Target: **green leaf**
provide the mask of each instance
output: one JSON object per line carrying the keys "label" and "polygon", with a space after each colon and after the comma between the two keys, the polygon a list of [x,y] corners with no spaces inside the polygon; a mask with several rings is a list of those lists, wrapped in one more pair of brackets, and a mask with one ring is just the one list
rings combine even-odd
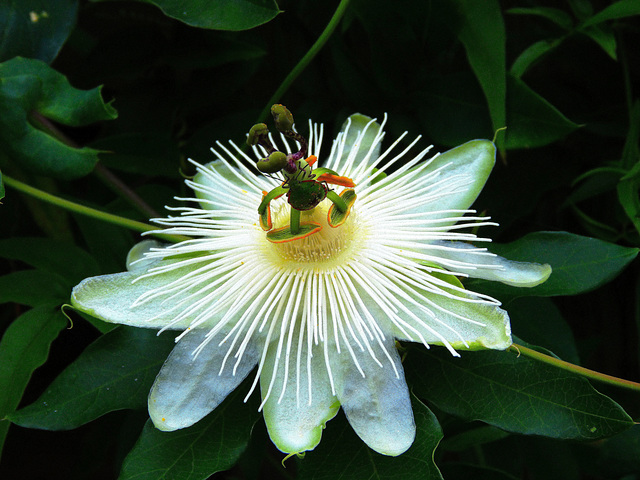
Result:
{"label": "green leaf", "polygon": [[554,438],[588,440],[611,436],[633,425],[633,421],[617,403],[596,391],[584,378],[514,353],[494,351],[462,352],[459,359],[443,349],[426,350],[416,348],[411,350],[405,361],[415,393],[421,398],[427,399],[445,412],[470,420],[479,420],[514,433],[541,435]]}
{"label": "green leaf", "polygon": [[493,295],[536,296],[573,295],[590,291],[612,280],[637,256],[639,249],[621,246],[593,238],[576,235],[565,232],[536,232],[508,244],[492,244],[488,247],[492,252],[511,260],[551,264],[553,271],[549,279],[541,285],[528,289],[518,289],[504,285],[476,280],[467,282],[468,289],[481,290]]}
{"label": "green leaf", "polygon": [[602,475],[608,478],[618,478],[628,474],[636,474],[640,469],[640,425],[634,425],[633,427],[603,442],[595,452],[593,447],[589,448],[591,454],[594,458],[596,470],[602,472]]}
{"label": "green leaf", "polygon": [[592,26],[582,29],[583,33],[588,36],[600,46],[613,60],[617,60],[617,42],[613,30],[606,25],[598,25],[596,26]]}
{"label": "green leaf", "polygon": [[631,111],[629,132],[628,132],[622,156],[622,165],[630,170],[620,181],[617,186],[617,192],[619,201],[628,217],[640,234],[640,200],[639,196],[640,184],[640,148],[637,146],[640,138],[640,101],[636,101]]}
{"label": "green leaf", "polygon": [[0,29],[3,33],[0,39],[0,62],[19,56],[38,59],[47,63],[51,63],[68,37],[75,25],[78,7],[78,0],[11,0],[0,3]]}
{"label": "green leaf", "polygon": [[68,126],[79,126],[116,117],[116,112],[109,104],[105,104],[100,93],[100,88],[84,91],[73,88],[65,77],[41,61],[17,57],[0,65],[0,109],[3,113],[0,117],[0,145],[11,159],[20,163],[22,167],[38,174],[64,179],[78,178],[89,173],[96,163],[98,151],[90,148],[75,148],[63,143],[41,129],[46,129],[46,123],[51,120]]}
{"label": "green leaf", "polygon": [[209,478],[212,474],[228,469],[235,464],[248,444],[252,427],[260,416],[255,400],[244,405],[241,390],[236,390],[214,411],[191,427],[171,432],[162,432],[154,427],[151,421],[147,422],[138,441],[124,461],[119,480],[153,480],[160,479],[203,480]]}
{"label": "green leaf", "polygon": [[61,304],[68,300],[69,294],[69,286],[62,282],[58,276],[46,271],[33,269],[13,272],[0,277],[0,304],[10,302],[14,302],[23,305],[34,306],[45,304]]}
{"label": "green leaf", "polygon": [[584,21],[581,27],[585,27],[598,24],[605,21],[632,16],[640,14],[640,2],[637,0],[621,0],[610,5],[591,17]]}
{"label": "green leaf", "polygon": [[520,480],[520,478],[503,471],[491,467],[474,465],[457,463],[448,463],[442,466],[442,469],[444,476],[447,480],[452,479],[494,480]]}
{"label": "green leaf", "polygon": [[522,7],[520,8],[511,8],[507,10],[507,13],[511,14],[540,16],[547,19],[559,26],[565,30],[570,30],[573,26],[573,19],[569,14],[556,8],[544,7],[540,7],[526,8]]}
{"label": "green leaf", "polygon": [[[506,123],[506,76],[505,29],[499,3],[495,0],[487,0],[480,2],[473,0],[456,0],[462,19],[461,27],[458,35],[465,48],[469,62],[484,92],[488,104],[494,130],[504,127]],[[500,141],[504,137],[497,137]],[[502,151],[501,145],[497,147]]]}
{"label": "green leaf", "polygon": [[375,480],[398,478],[405,480],[434,480],[443,479],[434,461],[434,452],[443,436],[438,420],[428,407],[412,395],[412,404],[416,426],[416,438],[409,450],[397,457],[390,457],[373,452],[355,434],[343,415],[329,422],[320,444],[315,450],[306,453],[305,458],[300,463],[299,480],[358,480],[362,479]]}
{"label": "green leaf", "polygon": [[522,297],[509,302],[504,308],[509,312],[513,334],[526,340],[528,343],[541,346],[551,351],[562,359],[578,365],[580,362],[572,330],[562,316],[552,299],[543,297]]}
{"label": "green leaf", "polygon": [[518,78],[508,76],[508,120],[506,134],[506,144],[509,149],[540,147],[562,138],[577,129],[579,125],[569,120],[552,105],[532,90]]}
{"label": "green leaf", "polygon": [[168,16],[192,26],[210,29],[235,31],[251,29],[268,22],[280,13],[276,0],[218,0],[214,1],[208,0],[140,0],[157,6]]}
{"label": "green leaf", "polygon": [[173,338],[171,334],[157,337],[155,331],[135,328],[119,327],[104,335],[91,344],[49,387],[36,402],[18,411],[10,416],[11,421],[25,427],[53,430],[63,430],[75,428],[111,411],[123,409],[145,409],[147,396],[154,379],[173,345]]}
{"label": "green leaf", "polygon": [[99,268],[94,258],[82,249],[71,244],[47,238],[35,237],[21,237],[15,238],[0,239],[0,258],[22,261],[34,267],[56,275],[67,284],[72,287],[84,278],[99,274]]}
{"label": "green leaf", "polygon": [[542,40],[534,43],[526,49],[517,57],[512,66],[509,73],[515,78],[519,79],[532,65],[545,55],[551,51],[561,43],[561,39],[554,40]]}
{"label": "green leaf", "polygon": [[5,195],[5,191],[4,184],[2,180],[2,173],[0,170],[0,200],[2,200],[3,199]]}
{"label": "green leaf", "polygon": [[50,346],[67,323],[66,319],[59,310],[48,306],[40,306],[26,312],[16,319],[7,329],[2,337],[0,345],[0,393],[0,448],[1,452],[9,424],[4,418],[17,407],[33,372],[47,360]]}

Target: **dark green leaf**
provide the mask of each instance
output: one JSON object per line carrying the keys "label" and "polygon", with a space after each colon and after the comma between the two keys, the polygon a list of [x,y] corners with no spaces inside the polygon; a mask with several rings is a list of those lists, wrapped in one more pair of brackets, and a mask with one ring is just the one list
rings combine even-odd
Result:
{"label": "dark green leaf", "polygon": [[570,30],[574,24],[571,16],[565,12],[556,8],[544,7],[533,7],[531,8],[512,8],[507,10],[507,13],[511,14],[528,15],[533,15],[542,17],[547,19],[566,30]]}
{"label": "dark green leaf", "polygon": [[508,473],[491,467],[465,464],[455,463],[450,463],[442,466],[442,470],[445,478],[448,480],[462,479],[485,480],[519,480],[521,479]]}
{"label": "dark green leaf", "polygon": [[532,90],[523,82],[517,78],[509,76],[508,81],[508,120],[506,134],[506,144],[509,149],[529,148],[543,146],[564,137],[580,126],[568,119],[552,105]]}
{"label": "dark green leaf", "polygon": [[442,438],[442,430],[434,414],[419,400],[412,395],[412,403],[417,431],[414,443],[409,450],[396,458],[382,455],[371,451],[354,432],[342,414],[328,424],[320,444],[313,452],[308,452],[300,464],[300,480],[358,480],[362,479],[377,480],[399,478],[406,480],[432,480],[443,479],[433,459],[433,452]]}
{"label": "dark green leaf", "polygon": [[637,100],[632,109],[630,117],[630,126],[622,156],[622,165],[630,170],[622,179],[617,186],[618,199],[625,212],[639,233],[640,233],[640,198],[639,194],[640,186],[640,149],[638,145],[640,137],[640,102]]}
{"label": "dark green leaf", "polygon": [[560,40],[541,40],[531,45],[526,49],[517,57],[512,66],[509,73],[514,77],[519,79],[533,64],[560,44]]}
{"label": "dark green leaf", "polygon": [[[497,0],[487,0],[480,2],[472,0],[456,0],[462,19],[461,27],[458,35],[465,48],[469,62],[483,90],[487,100],[494,130],[504,127],[506,123],[506,74],[505,29],[500,7]],[[502,137],[498,137],[501,142]]]}
{"label": "dark green leaf", "polygon": [[599,471],[608,478],[617,478],[627,474],[632,474],[640,471],[640,425],[634,425],[633,427],[607,440],[598,446],[597,451],[593,446],[589,448],[590,452],[595,458],[595,463]]}
{"label": "dark green leaf", "polygon": [[119,327],[104,335],[92,344],[57,378],[37,401],[11,415],[10,420],[22,426],[52,430],[62,430],[75,428],[111,411],[123,409],[141,409],[146,407],[147,396],[154,379],[173,345],[173,337],[170,333],[157,337],[155,331],[128,327]]}
{"label": "dark green leaf", "polygon": [[416,349],[411,350],[405,361],[415,393],[421,398],[427,399],[445,412],[470,420],[480,420],[508,431],[516,433],[541,435],[554,438],[587,440],[611,436],[633,425],[633,421],[617,403],[596,391],[584,378],[513,353],[496,351],[464,352],[459,359],[443,349]]}
{"label": "dark green leaf", "polygon": [[583,29],[582,32],[598,44],[613,60],[617,60],[617,43],[615,35],[612,29],[606,25],[597,25],[595,26],[591,26]]}
{"label": "dark green leaf", "polygon": [[640,3],[636,0],[621,0],[610,5],[591,17],[584,21],[581,26],[584,27],[594,25],[606,21],[621,18],[632,16],[640,14]]}
{"label": "dark green leaf", "polygon": [[504,307],[508,312],[511,319],[512,330],[514,334],[532,344],[541,346],[551,351],[562,359],[575,364],[580,363],[574,337],[572,331],[551,299],[542,297],[522,297],[510,302]]}
{"label": "dark green leaf", "polygon": [[463,451],[476,446],[500,440],[511,435],[507,432],[493,426],[483,425],[460,433],[449,436],[442,441],[440,448],[446,451]]}
{"label": "dark green leaf", "polygon": [[508,244],[491,244],[489,248],[492,252],[512,260],[550,264],[553,271],[549,279],[541,285],[531,288],[516,288],[496,283],[476,280],[467,282],[471,290],[480,289],[495,295],[530,296],[574,295],[592,290],[612,280],[637,256],[639,249],[621,246],[596,239],[563,232],[536,232]]}
{"label": "dark green leaf", "polygon": [[0,446],[1,453],[9,422],[2,420],[17,407],[34,370],[44,363],[48,357],[50,345],[67,323],[66,319],[58,309],[47,306],[40,306],[28,311],[16,319],[7,329],[2,337],[0,344],[0,390]]}
{"label": "dark green leaf", "polygon": [[68,300],[69,296],[69,290],[67,285],[61,281],[60,277],[52,273],[42,270],[33,269],[13,272],[0,277],[0,304],[9,302],[13,302],[24,305],[35,306],[45,304],[61,304]]}
{"label": "dark green leaf", "polygon": [[156,5],[168,16],[174,18],[192,26],[210,29],[238,31],[253,28],[268,22],[277,16],[280,11],[275,0],[218,0],[214,1],[208,0],[140,0]]}
{"label": "dark green leaf", "polygon": [[4,183],[2,179],[2,173],[0,170],[0,200],[4,199],[5,193]]}
{"label": "dark green leaf", "polygon": [[4,239],[0,240],[0,257],[24,262],[32,266],[57,275],[71,287],[86,277],[100,274],[96,261],[82,249],[70,244],[53,240],[48,238],[32,237],[21,237]]}
{"label": "dark green leaf", "polygon": [[161,479],[202,480],[217,472],[225,470],[234,465],[248,444],[252,427],[260,416],[255,402],[243,403],[241,395],[237,389],[219,406],[210,414],[191,427],[172,432],[162,432],[156,429],[149,420],[146,424],[138,441],[124,461],[119,480],[150,480]]}
{"label": "dark green leaf", "polygon": [[44,128],[44,124],[50,120],[71,126],[79,126],[102,120],[108,120],[116,117],[116,112],[110,105],[103,102],[99,88],[87,91],[78,90],[72,87],[64,76],[52,69],[43,62],[17,57],[0,65],[0,110],[4,111],[0,119],[0,144],[11,159],[20,163],[22,167],[43,175],[66,179],[75,178],[85,175],[92,170],[97,160],[98,150],[70,147],[34,125]]}
{"label": "dark green leaf", "polygon": [[8,0],[0,3],[0,31],[4,33],[0,38],[0,62],[19,56],[38,59],[47,63],[51,63],[71,32],[75,24],[78,6],[77,0]]}

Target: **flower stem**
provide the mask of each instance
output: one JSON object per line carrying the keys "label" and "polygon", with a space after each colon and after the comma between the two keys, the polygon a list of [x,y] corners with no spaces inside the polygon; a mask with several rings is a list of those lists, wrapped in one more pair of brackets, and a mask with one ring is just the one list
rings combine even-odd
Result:
{"label": "flower stem", "polygon": [[[137,232],[145,232],[157,230],[155,226],[116,215],[108,213],[67,200],[56,196],[26,184],[10,177],[3,175],[2,179],[6,185],[17,190],[43,201],[73,212],[103,221],[124,227]],[[157,233],[153,233],[152,235],[168,241],[177,242],[183,241],[188,239],[188,237],[177,235],[172,235]]]}
{"label": "flower stem", "polygon": [[622,379],[598,372],[564,361],[542,353],[521,345],[513,343],[509,348],[509,351],[522,355],[577,374],[599,382],[606,383],[614,386],[628,389],[640,392],[640,383]]}
{"label": "flower stem", "polygon": [[282,96],[288,89],[298,76],[306,67],[323,47],[339,23],[347,8],[350,0],[341,0],[341,1],[328,24],[320,36],[299,62],[290,72],[272,96],[258,118],[258,123],[264,121],[268,116],[271,106],[275,103],[279,101]]}

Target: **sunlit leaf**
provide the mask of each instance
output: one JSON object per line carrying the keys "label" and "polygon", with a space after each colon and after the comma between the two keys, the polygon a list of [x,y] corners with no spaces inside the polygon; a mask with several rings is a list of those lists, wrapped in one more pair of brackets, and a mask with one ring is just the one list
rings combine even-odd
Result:
{"label": "sunlit leaf", "polygon": [[2,420],[17,407],[34,370],[44,363],[48,357],[50,345],[67,323],[66,319],[57,308],[49,306],[39,306],[28,311],[16,319],[6,330],[0,343],[0,393],[0,449],[1,453],[9,422]]}
{"label": "sunlit leaf", "polygon": [[3,33],[0,37],[0,62],[19,56],[38,59],[47,63],[51,63],[71,32],[75,24],[78,7],[78,0],[9,0],[0,2],[0,29]]}
{"label": "sunlit leaf", "polygon": [[147,422],[138,441],[124,461],[119,480],[151,480],[160,479],[203,480],[220,471],[226,470],[235,464],[248,443],[252,427],[260,416],[255,402],[243,403],[241,392],[235,391],[227,399],[210,414],[191,427],[171,432],[162,432],[155,428],[151,422]]}
{"label": "sunlit leaf", "polygon": [[405,360],[411,371],[410,381],[418,397],[428,400],[444,411],[468,420],[480,420],[513,433],[534,434],[554,438],[588,440],[611,436],[630,427],[634,422],[617,403],[598,392],[582,377],[514,353],[493,351],[471,352],[462,352],[460,358],[454,357],[445,349],[413,349]]}
{"label": "sunlit leaf", "polygon": [[400,478],[408,480],[435,480],[443,479],[433,459],[434,452],[443,436],[441,428],[435,415],[416,397],[412,396],[412,404],[416,426],[416,438],[411,448],[398,457],[385,456],[372,451],[364,443],[354,432],[342,414],[328,424],[321,443],[315,450],[308,452],[300,463],[300,480],[358,480],[362,479],[377,480]]}
{"label": "sunlit leaf", "polygon": [[9,420],[22,426],[51,430],[63,430],[75,428],[111,411],[123,409],[146,409],[147,396],[154,379],[173,345],[173,335],[167,334],[157,337],[155,331],[125,327],[120,327],[102,336],[87,348],[49,387],[37,401],[11,415]]}
{"label": "sunlit leaf", "polygon": [[612,280],[638,255],[639,249],[621,246],[593,238],[562,232],[536,232],[508,244],[490,244],[490,251],[513,260],[551,264],[553,271],[549,279],[541,285],[526,289],[517,289],[493,282],[475,281],[468,282],[469,288],[477,289],[497,295],[534,296],[573,295],[590,291]]}
{"label": "sunlit leaf", "polygon": [[174,18],[192,26],[203,28],[234,31],[250,29],[268,22],[277,16],[280,11],[275,0],[218,0],[214,1],[206,0],[140,0],[156,5],[168,16]]}
{"label": "sunlit leaf", "polygon": [[88,91],[78,90],[72,87],[64,76],[52,69],[42,61],[17,57],[0,65],[0,108],[4,112],[0,118],[0,144],[9,158],[35,173],[65,179],[76,178],[87,174],[92,170],[97,160],[97,150],[71,147],[34,126],[46,122],[52,121],[71,126],[79,126],[102,120],[108,120],[116,117],[116,111],[102,100],[99,87]]}

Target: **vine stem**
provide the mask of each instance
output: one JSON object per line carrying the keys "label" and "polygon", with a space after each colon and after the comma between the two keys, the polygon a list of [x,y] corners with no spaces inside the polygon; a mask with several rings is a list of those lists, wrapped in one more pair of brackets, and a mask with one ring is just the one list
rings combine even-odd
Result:
{"label": "vine stem", "polygon": [[[97,162],[93,172],[101,181],[115,192],[122,197],[139,211],[149,217],[156,217],[160,215],[151,207],[136,193],[123,182],[114,174],[101,164]],[[32,111],[29,119],[43,130],[64,144],[77,149],[82,147],[69,138],[48,119],[38,112]]]}
{"label": "vine stem", "polygon": [[551,356],[542,353],[527,347],[514,343],[507,350],[522,355],[553,366],[588,378],[603,383],[640,392],[640,383],[635,382],[619,378],[591,370]]}
{"label": "vine stem", "polygon": [[[159,229],[152,225],[123,217],[105,212],[70,201],[51,194],[26,184],[8,176],[3,174],[2,179],[5,185],[10,187],[43,201],[73,212],[103,221],[124,227],[131,230],[139,232],[147,232],[156,231]],[[158,233],[150,233],[154,236],[172,242],[181,242],[189,239],[189,237],[178,235],[174,235]]]}
{"label": "vine stem", "polygon": [[331,19],[320,36],[298,63],[289,73],[272,96],[258,118],[258,123],[267,118],[272,105],[278,101],[298,76],[306,67],[323,47],[339,23],[347,8],[350,0],[341,0]]}

